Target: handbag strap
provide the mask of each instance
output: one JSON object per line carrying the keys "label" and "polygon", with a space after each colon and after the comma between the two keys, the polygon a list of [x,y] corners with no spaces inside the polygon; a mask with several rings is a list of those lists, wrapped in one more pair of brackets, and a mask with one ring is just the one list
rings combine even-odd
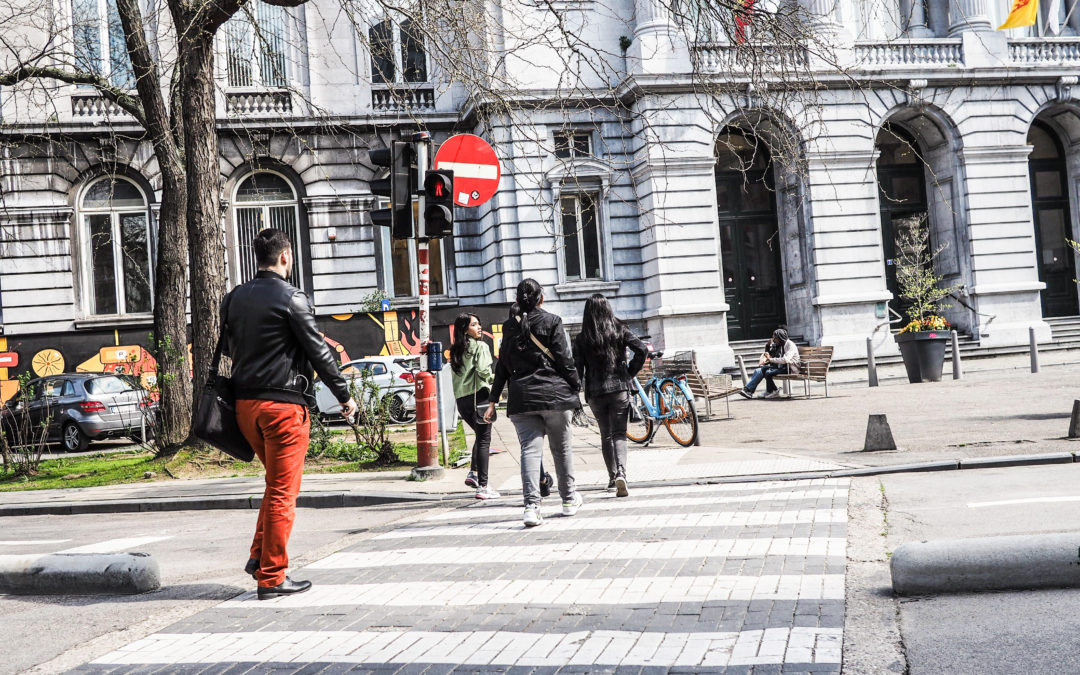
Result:
{"label": "handbag strap", "polygon": [[[532,341],[541,351],[545,355],[554,363],[555,359],[550,349],[543,344],[534,334],[530,332],[530,337]],[[520,324],[521,320],[521,317],[516,315],[515,318]]]}
{"label": "handbag strap", "polygon": [[226,296],[225,301],[222,324],[220,333],[210,365],[209,377],[216,378],[219,374],[220,362],[228,324],[227,319],[228,311],[231,300],[231,292]]}

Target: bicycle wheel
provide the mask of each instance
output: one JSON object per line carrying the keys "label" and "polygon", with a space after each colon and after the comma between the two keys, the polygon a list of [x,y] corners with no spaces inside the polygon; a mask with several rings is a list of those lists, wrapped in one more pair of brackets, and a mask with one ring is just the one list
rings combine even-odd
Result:
{"label": "bicycle wheel", "polygon": [[668,413],[670,410],[671,416],[663,421],[673,439],[679,444],[685,447],[691,446],[695,441],[697,434],[697,420],[696,411],[693,403],[676,383],[670,380],[661,384],[661,397],[663,412]]}
{"label": "bicycle wheel", "polygon": [[[639,394],[635,392],[631,396],[630,401],[631,409],[630,419],[628,422],[626,434],[628,440],[640,444],[644,444],[651,438],[653,431],[653,419],[649,417],[647,408],[644,404]],[[635,411],[639,421],[633,421]]]}

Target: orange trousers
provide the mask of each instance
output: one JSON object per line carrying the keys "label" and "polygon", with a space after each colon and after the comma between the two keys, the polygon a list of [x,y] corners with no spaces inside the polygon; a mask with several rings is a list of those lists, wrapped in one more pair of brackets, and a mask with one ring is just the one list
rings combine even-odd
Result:
{"label": "orange trousers", "polygon": [[295,520],[295,504],[300,487],[305,457],[309,446],[310,424],[307,407],[291,403],[245,399],[236,401],[237,419],[240,429],[265,467],[265,493],[260,507],[255,535],[250,550],[250,557],[260,561],[260,568],[256,576],[259,587],[275,587],[284,582],[289,562],[287,551],[287,545]]}

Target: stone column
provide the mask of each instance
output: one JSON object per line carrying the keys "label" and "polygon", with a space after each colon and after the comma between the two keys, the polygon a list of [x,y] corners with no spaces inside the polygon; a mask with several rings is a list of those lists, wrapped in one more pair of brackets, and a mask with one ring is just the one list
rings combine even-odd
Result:
{"label": "stone column", "polygon": [[902,0],[900,5],[903,19],[907,21],[904,33],[904,37],[911,38],[923,38],[933,36],[933,32],[929,29],[926,8],[923,0]]}
{"label": "stone column", "polygon": [[829,33],[836,33],[840,27],[840,21],[838,15],[838,0],[801,0],[801,4],[808,15],[811,23],[815,29]]}
{"label": "stone column", "polygon": [[966,205],[964,214],[970,245],[973,284],[968,290],[978,313],[980,343],[983,347],[1027,345],[1029,327],[1035,327],[1039,341],[1048,341],[1051,336],[1049,325],[1042,320],[1040,293],[1045,286],[1039,279],[1028,177],[1031,146],[1002,144],[964,148],[960,153],[966,176]]}
{"label": "stone column", "polygon": [[966,32],[984,32],[994,30],[990,23],[987,0],[950,0],[951,4],[950,9],[951,24],[949,30],[949,36],[957,36]]}
{"label": "stone column", "polygon": [[633,42],[627,52],[627,71],[631,74],[666,74],[691,72],[690,52],[687,32],[676,26],[666,0],[635,0],[635,25]]}

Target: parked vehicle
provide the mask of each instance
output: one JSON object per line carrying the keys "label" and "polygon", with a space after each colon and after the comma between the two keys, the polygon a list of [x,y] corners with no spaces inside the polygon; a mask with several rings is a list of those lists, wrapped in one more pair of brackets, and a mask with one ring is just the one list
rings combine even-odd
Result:
{"label": "parked vehicle", "polygon": [[12,445],[28,445],[40,439],[44,427],[46,443],[59,443],[69,452],[84,451],[92,440],[125,437],[141,441],[144,430],[147,438],[151,437],[159,405],[135,379],[106,373],[67,373],[31,380],[0,409],[0,425]]}
{"label": "parked vehicle", "polygon": [[[341,370],[343,375],[359,384],[360,373],[365,369],[371,372],[372,380],[384,397],[389,397],[389,415],[392,422],[400,424],[410,422],[415,419],[416,406],[414,392],[415,373],[419,371],[419,357],[378,356],[354,360],[342,365]],[[314,389],[318,413],[326,417],[340,416],[341,406],[321,381],[315,381]]]}

